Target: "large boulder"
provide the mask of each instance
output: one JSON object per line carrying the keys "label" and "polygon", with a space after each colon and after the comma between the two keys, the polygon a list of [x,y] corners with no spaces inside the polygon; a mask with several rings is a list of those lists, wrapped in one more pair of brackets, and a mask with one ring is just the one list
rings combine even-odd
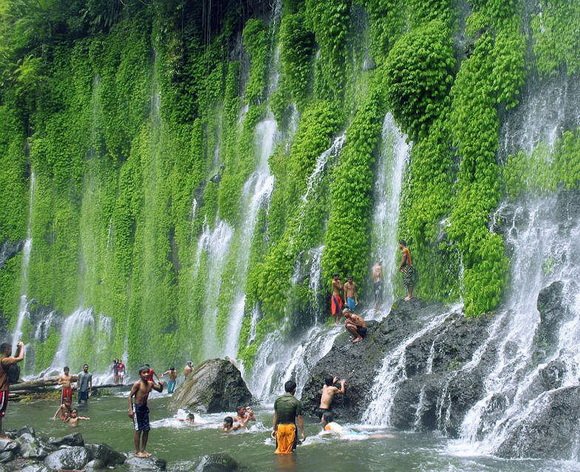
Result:
{"label": "large boulder", "polygon": [[44,459],[44,463],[49,469],[58,471],[63,470],[81,470],[89,462],[90,458],[88,451],[84,447],[76,446],[60,449],[50,454]]}
{"label": "large boulder", "polygon": [[164,471],[166,470],[166,461],[152,456],[148,458],[142,458],[134,456],[131,456],[125,461],[125,465],[128,471],[132,472],[151,471],[151,472]]}
{"label": "large boulder", "polygon": [[[414,300],[410,302],[400,301],[394,305],[389,315],[379,323],[373,322],[368,323],[368,334],[364,341],[353,345],[346,332],[337,338],[331,350],[313,369],[303,391],[302,399],[305,411],[314,414],[319,405],[322,385],[326,376],[333,375],[347,380],[346,395],[334,397],[333,410],[342,421],[359,421],[371,401],[370,392],[385,358],[391,355],[391,365],[396,371],[391,381],[397,384],[392,391],[394,398],[388,422],[396,428],[434,430],[442,427],[453,435],[458,428],[464,413],[481,397],[483,386],[480,371],[460,371],[472,358],[475,351],[481,344],[481,332],[489,323],[489,318],[466,319],[459,309],[452,310],[440,304]],[[441,425],[441,415],[448,407],[450,414],[443,419],[449,424]]]}
{"label": "large boulder", "polygon": [[240,465],[230,455],[223,453],[215,454],[202,456],[197,463],[195,468],[195,472],[235,472],[241,470]]}
{"label": "large boulder", "polygon": [[238,368],[229,361],[221,359],[212,359],[204,362],[195,368],[182,385],[175,391],[170,404],[170,409],[187,408],[206,413],[212,413],[226,411],[233,411],[237,406],[251,403],[252,396],[245,383]]}
{"label": "large boulder", "polygon": [[103,464],[105,468],[111,466],[111,467],[123,464],[126,459],[125,455],[114,450],[106,444],[87,444],[85,447],[89,453],[92,460],[96,460]]}
{"label": "large boulder", "polygon": [[46,443],[39,438],[29,433],[24,433],[15,440],[20,446],[20,455],[24,458],[31,458],[42,459],[55,450],[56,448]]}
{"label": "large boulder", "polygon": [[[548,392],[544,401],[540,402],[533,412],[527,418],[522,418],[519,424],[509,432],[507,437],[495,453],[499,456],[508,458],[523,457],[556,459],[569,458],[578,461],[577,436],[571,432],[577,431],[580,420],[580,386],[571,386]],[[571,451],[576,450],[576,457],[570,457]]]}
{"label": "large boulder", "polygon": [[60,438],[49,438],[49,444],[56,447],[67,446],[78,446],[82,447],[85,443],[83,438],[80,433],[73,433]]}

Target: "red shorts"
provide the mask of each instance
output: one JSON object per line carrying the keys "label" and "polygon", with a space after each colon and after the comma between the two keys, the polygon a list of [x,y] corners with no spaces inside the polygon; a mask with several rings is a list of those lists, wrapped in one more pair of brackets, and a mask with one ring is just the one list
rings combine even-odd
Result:
{"label": "red shorts", "polygon": [[72,404],[73,392],[72,387],[64,387],[62,388],[61,399],[61,404],[65,403],[65,399],[68,399]]}
{"label": "red shorts", "polygon": [[3,418],[5,415],[8,403],[9,391],[7,390],[5,391],[0,391],[0,418]]}

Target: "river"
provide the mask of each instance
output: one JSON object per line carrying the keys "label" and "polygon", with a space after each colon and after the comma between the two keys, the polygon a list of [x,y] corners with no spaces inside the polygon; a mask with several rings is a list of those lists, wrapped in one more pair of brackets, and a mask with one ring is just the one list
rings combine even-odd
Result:
{"label": "river", "polygon": [[[168,470],[179,471],[194,470],[196,458],[206,454],[227,452],[249,471],[319,471],[348,472],[429,471],[463,471],[467,472],[494,471],[524,472],[543,471],[580,471],[578,463],[559,461],[529,460],[506,460],[487,456],[471,457],[449,453],[450,440],[437,434],[393,431],[354,425],[344,425],[363,432],[363,435],[353,436],[346,440],[318,436],[321,427],[311,419],[307,420],[306,430],[308,436],[304,445],[299,446],[297,453],[289,457],[275,456],[272,441],[269,437],[271,421],[271,408],[256,408],[257,422],[248,431],[225,434],[218,429],[225,414],[196,415],[197,424],[189,426],[175,419],[167,408],[168,396],[159,396],[150,400],[152,428],[148,448],[154,455],[168,461]],[[132,451],[132,422],[127,418],[127,399],[120,396],[105,396],[91,399],[88,409],[80,413],[91,418],[74,430],[61,422],[50,419],[57,407],[57,402],[44,400],[30,403],[10,403],[4,427],[8,430],[30,425],[39,433],[51,436],[60,436],[80,431],[87,442],[107,443],[117,450],[127,452]],[[394,437],[386,439],[372,439],[364,435],[365,431],[367,435],[379,432],[388,432]],[[124,470],[123,465],[114,470]]]}

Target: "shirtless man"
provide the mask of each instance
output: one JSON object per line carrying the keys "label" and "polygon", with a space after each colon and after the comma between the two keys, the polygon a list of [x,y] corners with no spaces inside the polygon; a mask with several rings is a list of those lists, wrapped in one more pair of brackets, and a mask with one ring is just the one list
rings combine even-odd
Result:
{"label": "shirtless man", "polygon": [[407,294],[404,300],[407,301],[411,300],[413,297],[413,290],[417,280],[417,273],[413,265],[410,251],[407,244],[404,240],[399,240],[399,247],[402,253],[402,257],[401,262],[399,266],[399,270],[403,276],[403,283],[406,290]]}
{"label": "shirtless man", "polygon": [[340,293],[343,287],[338,274],[333,274],[332,285],[331,308],[331,315],[335,317],[336,321],[337,325],[339,322],[343,306],[343,301],[341,297]]}
{"label": "shirtless man", "polygon": [[331,411],[332,403],[335,394],[339,393],[344,395],[345,391],[345,385],[346,381],[343,379],[339,381],[340,388],[333,385],[338,381],[337,377],[329,376],[325,378],[325,383],[322,389],[322,394],[320,404],[318,411],[318,417],[321,418],[324,413]]}
{"label": "shirtless man", "polygon": [[245,425],[243,425],[239,423],[234,423],[234,419],[230,416],[226,416],[224,419],[223,424],[221,429],[222,431],[227,433],[231,432],[236,431],[242,428]]}
{"label": "shirtless man", "polygon": [[167,375],[169,379],[167,383],[168,391],[169,394],[172,394],[174,392],[176,383],[177,375],[177,371],[176,373],[175,367],[170,367],[167,371],[161,374],[161,378]]}
{"label": "shirtless man", "polygon": [[139,371],[140,380],[133,384],[128,400],[128,416],[133,420],[135,429],[134,434],[135,455],[138,457],[149,457],[152,455],[146,449],[150,427],[149,420],[149,410],[147,404],[148,396],[153,389],[159,392],[163,392],[163,385],[155,382],[148,379],[150,367],[144,366]]}
{"label": "shirtless man", "polygon": [[345,323],[345,328],[355,337],[352,339],[352,343],[357,343],[363,340],[367,333],[366,323],[362,317],[353,312],[348,308],[343,309],[343,314],[346,318]]}
{"label": "shirtless man", "polygon": [[383,288],[383,280],[382,261],[377,261],[372,269],[372,274],[374,294],[375,310],[378,309],[379,304],[382,302]]}
{"label": "shirtless man", "polygon": [[351,311],[353,311],[358,303],[357,287],[353,280],[352,276],[348,276],[347,281],[343,286],[344,292],[344,296],[346,304]]}
{"label": "shirtless man", "polygon": [[65,399],[72,404],[73,390],[73,386],[72,384],[76,381],[76,377],[70,375],[70,370],[68,366],[64,366],[63,373],[59,376],[57,382],[62,387],[61,398],[60,404],[65,403]]}
{"label": "shirtless man", "polygon": [[118,358],[117,369],[117,383],[119,384],[123,384],[124,382],[125,373],[126,369],[125,365],[120,358],[119,360]]}
{"label": "shirtless man", "polygon": [[183,373],[186,379],[193,370],[192,363],[191,361],[187,361],[186,366],[185,365]]}
{"label": "shirtless man", "polygon": [[67,399],[65,399],[65,402],[61,404],[62,405],[58,408],[53,417],[53,420],[59,419],[65,422],[70,415],[71,411],[71,402]]}

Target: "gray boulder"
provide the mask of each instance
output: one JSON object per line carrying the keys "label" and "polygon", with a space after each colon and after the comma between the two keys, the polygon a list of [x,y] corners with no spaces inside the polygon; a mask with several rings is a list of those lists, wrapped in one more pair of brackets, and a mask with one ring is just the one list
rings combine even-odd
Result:
{"label": "gray boulder", "polygon": [[240,466],[237,461],[227,454],[223,453],[215,454],[202,456],[196,465],[194,472],[235,472],[241,470]]}
{"label": "gray boulder", "polygon": [[107,467],[104,462],[98,459],[93,459],[86,464],[85,468],[85,472],[87,472],[106,469]]}
{"label": "gray boulder", "polygon": [[12,451],[16,452],[18,451],[20,447],[19,443],[14,440],[8,439],[0,439],[0,452]]}
{"label": "gray boulder", "polygon": [[88,452],[84,447],[76,446],[68,447],[58,450],[48,455],[44,460],[44,464],[51,470],[81,470],[89,461],[90,457]]}
{"label": "gray boulder", "polygon": [[55,450],[56,448],[46,443],[37,437],[29,433],[24,433],[15,440],[20,445],[20,455],[24,458],[31,458],[42,459]]}
{"label": "gray boulder", "polygon": [[114,450],[106,444],[86,444],[85,447],[89,453],[90,457],[94,460],[98,460],[106,467],[120,465],[124,463],[126,459],[125,455]]}
{"label": "gray boulder", "polygon": [[141,458],[134,456],[129,456],[125,462],[125,465],[130,472],[149,471],[153,471],[153,472],[166,470],[166,461],[153,457],[145,458]]}
{"label": "gray boulder", "polygon": [[210,359],[196,367],[183,384],[177,389],[172,398],[170,405],[171,409],[187,408],[207,413],[211,413],[234,410],[237,406],[252,403],[252,396],[245,383],[238,368],[229,361],[221,359]]}
{"label": "gray boulder", "polygon": [[64,446],[76,446],[83,447],[85,444],[83,437],[80,433],[72,433],[74,434],[67,435],[61,438],[49,438],[49,444],[53,446],[59,447]]}
{"label": "gray boulder", "polygon": [[30,464],[22,468],[20,472],[49,472],[51,471],[47,467],[40,463],[41,464]]}
{"label": "gray boulder", "polygon": [[576,447],[577,436],[570,432],[577,431],[577,426],[580,422],[580,386],[572,386],[548,392],[546,401],[540,407],[511,430],[507,438],[496,451],[497,456],[509,458],[541,458],[562,460],[567,459],[578,460],[578,457],[570,457]]}
{"label": "gray boulder", "polygon": [[12,461],[17,457],[16,453],[12,450],[8,450],[0,453],[0,463],[7,463]]}

